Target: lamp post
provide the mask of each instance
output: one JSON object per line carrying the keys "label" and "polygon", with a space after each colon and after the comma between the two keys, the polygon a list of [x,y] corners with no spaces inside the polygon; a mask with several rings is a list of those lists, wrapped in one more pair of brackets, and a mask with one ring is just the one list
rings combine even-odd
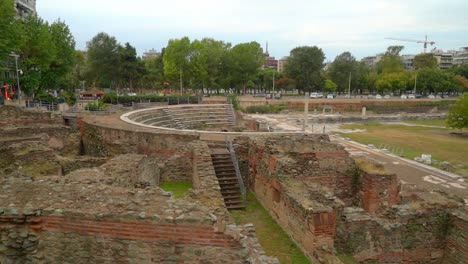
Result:
{"label": "lamp post", "polygon": [[14,53],[11,53],[10,56],[15,58],[16,74],[17,81],[18,95],[18,101],[21,106],[21,92],[19,78],[18,61],[19,55]]}

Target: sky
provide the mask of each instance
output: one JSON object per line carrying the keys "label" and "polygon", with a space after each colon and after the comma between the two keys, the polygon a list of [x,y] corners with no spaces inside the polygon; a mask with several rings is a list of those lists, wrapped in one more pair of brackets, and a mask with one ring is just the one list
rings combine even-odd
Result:
{"label": "sky", "polygon": [[335,57],[345,51],[349,51],[358,59],[385,51],[389,45],[404,45],[403,54],[417,54],[423,52],[423,44],[385,39],[387,37],[422,40],[426,37],[437,44],[428,47],[447,50],[468,46],[468,0],[329,0],[325,1],[301,0],[278,1],[274,0],[200,0],[194,1],[172,0],[168,1],[152,0],[36,0],[38,16],[51,23],[59,18],[69,26],[76,41],[76,48],[84,51],[87,42],[100,32],[105,32],[114,37],[122,44],[128,42],[137,49],[139,56],[145,51],[154,48],[158,51],[167,46],[168,40],[187,36],[192,40],[208,37],[234,44],[255,41],[261,44],[264,49],[267,41],[269,53],[278,59],[289,54],[292,49],[299,46],[317,46],[323,50],[326,56],[326,61],[333,61]]}

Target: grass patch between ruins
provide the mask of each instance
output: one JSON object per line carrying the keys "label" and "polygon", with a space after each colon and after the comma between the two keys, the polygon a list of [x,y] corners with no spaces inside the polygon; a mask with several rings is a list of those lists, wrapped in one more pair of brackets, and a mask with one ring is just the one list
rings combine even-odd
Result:
{"label": "grass patch between ruins", "polygon": [[424,119],[420,120],[404,120],[405,123],[415,124],[417,125],[436,126],[445,127],[447,126],[446,121],[445,119]]}
{"label": "grass patch between ruins", "polygon": [[172,192],[174,198],[180,198],[184,197],[188,190],[192,188],[193,186],[192,182],[164,182],[160,184],[160,188],[161,188],[165,191]]}
{"label": "grass patch between ruins", "polygon": [[[396,124],[365,123],[363,124],[347,124],[340,126],[345,129],[366,129],[361,132],[341,134],[342,136],[347,137],[354,141],[364,144],[372,144],[379,148],[385,148],[397,155],[400,155],[406,158],[411,159],[422,154],[431,154],[433,158],[439,161],[447,161],[451,163],[454,168],[453,172],[468,178],[468,161],[466,157],[468,146],[468,137],[464,137],[449,133],[456,131],[446,128],[437,128],[418,126],[408,126]],[[432,123],[427,121],[424,125]],[[431,124],[435,124],[440,121],[436,121]]]}
{"label": "grass patch between ruins", "polygon": [[308,259],[291,239],[273,219],[269,214],[256,199],[253,193],[249,192],[247,196],[246,208],[242,210],[231,211],[230,213],[237,225],[243,225],[249,223],[254,224],[259,242],[261,244],[267,255],[276,257],[284,264],[289,263],[302,264],[306,264],[310,263]]}

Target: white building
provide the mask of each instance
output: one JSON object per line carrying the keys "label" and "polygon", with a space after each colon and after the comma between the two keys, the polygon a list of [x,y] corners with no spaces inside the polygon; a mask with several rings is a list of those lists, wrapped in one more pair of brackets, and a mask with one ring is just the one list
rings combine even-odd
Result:
{"label": "white building", "polygon": [[158,52],[158,51],[154,49],[149,49],[151,50],[146,50],[143,54],[143,58],[148,58],[157,57],[161,55],[161,52]]}
{"label": "white building", "polygon": [[404,65],[405,69],[409,70],[413,70],[414,68],[414,59],[416,55],[401,55],[400,58]]}
{"label": "white building", "polygon": [[278,59],[277,67],[277,71],[279,72],[283,72],[284,71],[284,67],[286,62],[289,57],[287,56],[282,57],[279,61]]}
{"label": "white building", "polygon": [[468,47],[463,47],[459,49],[460,50],[456,52],[453,57],[453,65],[459,65],[468,64]]}
{"label": "white building", "polygon": [[14,2],[15,10],[16,8],[17,17],[24,18],[32,14],[36,14],[36,0],[15,0]]}

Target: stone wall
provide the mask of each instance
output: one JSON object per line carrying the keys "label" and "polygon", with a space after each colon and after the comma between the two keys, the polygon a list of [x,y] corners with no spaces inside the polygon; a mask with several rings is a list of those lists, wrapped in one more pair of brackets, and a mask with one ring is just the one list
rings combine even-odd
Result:
{"label": "stone wall", "polygon": [[367,212],[372,215],[381,215],[383,214],[394,205],[399,204],[400,200],[400,190],[401,186],[396,174],[385,174],[362,172],[360,179],[360,189],[359,196],[361,203],[361,207]]}
{"label": "stone wall", "polygon": [[454,212],[450,215],[450,227],[446,240],[447,241],[443,263],[447,264],[468,263],[468,219],[466,211],[459,210]]}

